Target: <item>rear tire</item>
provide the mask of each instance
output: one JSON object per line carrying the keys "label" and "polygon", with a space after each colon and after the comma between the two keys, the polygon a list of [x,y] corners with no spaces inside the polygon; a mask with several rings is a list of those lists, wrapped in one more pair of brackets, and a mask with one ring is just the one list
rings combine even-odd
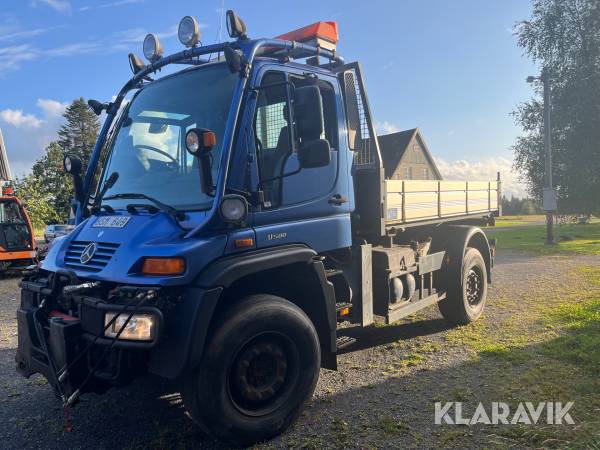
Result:
{"label": "rear tire", "polygon": [[447,291],[447,298],[438,303],[439,309],[445,319],[454,324],[467,324],[476,320],[481,316],[486,302],[488,282],[487,279],[487,271],[484,260],[480,252],[476,248],[468,247],[464,255],[462,267],[460,284],[453,283],[454,287],[449,287]]}
{"label": "rear tire", "polygon": [[320,364],[320,348],[317,333],[311,321],[301,309],[285,299],[269,295],[253,295],[242,300],[226,311],[208,343],[201,366],[185,379],[182,395],[187,410],[204,431],[217,438],[236,445],[247,445],[268,439],[283,432],[297,416],[301,408],[312,396],[318,379]]}

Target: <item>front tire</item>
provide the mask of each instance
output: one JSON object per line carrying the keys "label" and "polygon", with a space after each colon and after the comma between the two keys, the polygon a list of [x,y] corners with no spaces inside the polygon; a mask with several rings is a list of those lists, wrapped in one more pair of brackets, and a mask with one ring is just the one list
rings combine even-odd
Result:
{"label": "front tire", "polygon": [[215,437],[237,445],[247,445],[268,439],[283,432],[297,416],[301,408],[312,396],[318,379],[320,363],[320,349],[317,333],[311,321],[301,309],[285,299],[269,295],[254,295],[244,299],[226,311],[208,343],[201,366],[185,380],[182,394],[185,406],[192,417],[206,431]]}
{"label": "front tire", "polygon": [[468,247],[464,255],[462,267],[460,284],[454,283],[447,291],[447,298],[438,303],[439,309],[445,319],[451,323],[464,325],[477,320],[481,315],[483,311],[487,297],[488,280],[487,279],[487,271],[484,260],[480,252],[476,248]]}

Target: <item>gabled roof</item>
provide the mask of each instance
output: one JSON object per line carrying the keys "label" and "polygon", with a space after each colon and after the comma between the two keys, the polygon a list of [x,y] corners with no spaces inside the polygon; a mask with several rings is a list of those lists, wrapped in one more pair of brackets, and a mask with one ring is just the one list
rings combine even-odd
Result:
{"label": "gabled roof", "polygon": [[407,130],[384,135],[378,136],[379,147],[381,154],[386,179],[392,177],[406,151],[411,145],[414,140],[418,139],[423,152],[434,170],[437,178],[442,179],[441,175],[429,150],[420,132],[419,127]]}
{"label": "gabled roof", "polygon": [[384,135],[378,136],[378,141],[385,173],[385,178],[390,178],[395,171],[406,150],[409,146],[418,130],[417,128],[407,130]]}

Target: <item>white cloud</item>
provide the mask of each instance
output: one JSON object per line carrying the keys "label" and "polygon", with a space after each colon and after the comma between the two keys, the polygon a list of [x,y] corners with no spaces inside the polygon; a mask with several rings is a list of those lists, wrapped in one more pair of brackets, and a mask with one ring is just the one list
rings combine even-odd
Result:
{"label": "white cloud", "polygon": [[381,70],[387,70],[391,68],[394,64],[394,62],[393,60],[389,60],[389,61],[385,63],[385,64],[381,66]]}
{"label": "white cloud", "polygon": [[42,111],[45,117],[49,119],[60,117],[63,115],[69,103],[63,102],[65,103],[50,99],[37,99],[37,105]]}
{"label": "white cloud", "polygon": [[39,3],[42,3],[60,12],[67,13],[71,13],[71,3],[67,0],[35,0],[31,3],[35,6]]}
{"label": "white cloud", "polygon": [[4,137],[13,174],[20,177],[29,172],[35,160],[41,156],[45,147],[53,140],[57,139],[57,131],[64,121],[63,114],[67,104],[53,99],[37,99],[37,106],[40,112],[35,114],[13,109],[7,109],[0,111],[0,123]]}
{"label": "white cloud", "polygon": [[54,27],[39,28],[28,30],[24,30],[16,31],[19,29],[13,29],[13,31],[6,30],[4,32],[0,26],[0,42],[5,41],[15,41],[13,40],[32,38],[62,27],[56,26]]}
{"label": "white cloud", "polygon": [[[56,58],[64,58],[87,54],[106,54],[118,52],[126,52],[131,51],[132,46],[141,46],[144,38],[147,33],[143,28],[132,28],[112,33],[102,40],[80,42],[63,45],[47,49],[40,49],[29,44],[23,44],[4,47],[0,47],[0,77],[9,71],[19,69],[22,63],[30,60],[37,59],[44,61]],[[162,39],[168,39],[177,35],[177,24],[165,30],[155,34]],[[205,27],[204,23],[199,26]]]}
{"label": "white cloud", "polygon": [[106,8],[115,7],[132,4],[144,3],[146,0],[120,0],[96,5],[88,5],[80,7],[78,10],[82,12],[100,8]]}
{"label": "white cloud", "polygon": [[386,121],[382,121],[384,122],[376,122],[375,125],[375,130],[377,134],[377,135],[381,135],[393,133],[400,131],[398,127],[394,124],[390,122]]}
{"label": "white cloud", "polygon": [[502,184],[502,193],[509,197],[513,195],[520,198],[527,197],[526,187],[523,183],[519,181],[518,174],[512,169],[512,162],[510,159],[501,157],[493,157],[476,161],[457,160],[451,162],[439,158],[435,158],[438,167],[444,179],[448,180],[467,181],[481,181],[496,180],[497,172],[500,172]]}
{"label": "white cloud", "polygon": [[38,118],[31,114],[23,114],[22,110],[5,109],[0,111],[0,120],[5,122],[18,128],[38,128],[44,122]]}
{"label": "white cloud", "polygon": [[18,45],[0,48],[0,78],[3,73],[19,68],[22,62],[29,61],[37,57],[36,51],[31,48],[28,44],[24,44]]}

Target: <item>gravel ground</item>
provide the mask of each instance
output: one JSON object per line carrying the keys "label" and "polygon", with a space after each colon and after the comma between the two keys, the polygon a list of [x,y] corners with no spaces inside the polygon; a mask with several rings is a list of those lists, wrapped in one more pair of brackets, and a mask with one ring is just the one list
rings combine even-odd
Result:
{"label": "gravel ground", "polygon": [[[490,446],[490,436],[484,427],[455,427],[450,432],[434,424],[434,401],[485,400],[486,387],[493,382],[491,362],[474,363],[471,355],[449,338],[451,331],[434,306],[394,326],[378,326],[367,329],[347,327],[343,333],[359,338],[339,359],[340,368],[337,372],[322,370],[315,396],[291,430],[263,447],[339,448],[424,448],[439,447],[478,448]],[[104,396],[86,395],[73,412],[71,432],[64,432],[65,417],[58,401],[43,378],[35,376],[26,381],[14,372],[14,357],[17,340],[15,316],[18,300],[18,277],[0,279],[0,447],[8,449],[84,448],[90,449],[137,448],[224,448],[222,444],[205,440],[184,413],[176,387],[152,377],[146,377],[125,388],[112,390]],[[528,298],[536,287],[567,290],[561,275],[580,266],[599,265],[600,257],[530,257],[512,253],[502,253],[498,257],[484,323],[500,324],[519,312],[523,299]],[[503,327],[499,325],[496,332],[502,335]]]}

